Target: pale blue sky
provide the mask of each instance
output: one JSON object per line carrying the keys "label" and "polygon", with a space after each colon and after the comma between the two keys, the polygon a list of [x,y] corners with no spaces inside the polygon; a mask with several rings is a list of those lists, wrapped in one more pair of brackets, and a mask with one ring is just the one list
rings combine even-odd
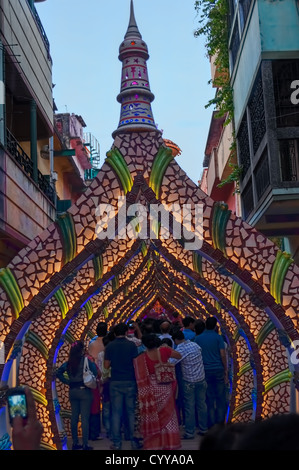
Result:
{"label": "pale blue sky", "polygon": [[[115,98],[120,91],[121,71],[121,63],[118,59],[118,51],[128,26],[131,0],[47,0],[35,4],[50,43],[53,66],[54,99],[59,112],[68,112],[81,115],[87,125],[86,131],[91,132],[100,143],[102,164],[113,142],[111,134],[117,128],[120,112],[120,105]],[[181,155],[176,160],[196,184],[200,178],[202,173],[202,164],[212,110],[211,108],[205,109],[205,105],[214,94],[214,90],[208,83],[210,77],[210,65],[204,46],[204,38],[195,38],[193,34],[198,24],[193,0],[134,0],[135,13],[137,24],[144,40],[148,46],[150,57],[147,63],[151,90],[155,96],[152,106],[155,121],[159,128],[163,130],[163,138],[173,140],[183,150]]]}

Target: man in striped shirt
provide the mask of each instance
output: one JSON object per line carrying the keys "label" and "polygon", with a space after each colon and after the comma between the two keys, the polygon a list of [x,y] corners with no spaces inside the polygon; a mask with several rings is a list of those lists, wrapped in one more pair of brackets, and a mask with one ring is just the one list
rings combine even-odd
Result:
{"label": "man in striped shirt", "polygon": [[181,359],[176,361],[176,363],[180,362],[181,366],[183,383],[183,396],[185,416],[185,433],[183,437],[185,439],[191,439],[195,437],[196,421],[196,413],[198,422],[199,434],[204,435],[207,430],[207,417],[206,394],[207,385],[205,379],[205,375],[201,351],[201,348],[195,343],[189,340],[186,340],[182,331],[176,331],[173,335],[173,339],[176,345],[176,350],[182,355]]}

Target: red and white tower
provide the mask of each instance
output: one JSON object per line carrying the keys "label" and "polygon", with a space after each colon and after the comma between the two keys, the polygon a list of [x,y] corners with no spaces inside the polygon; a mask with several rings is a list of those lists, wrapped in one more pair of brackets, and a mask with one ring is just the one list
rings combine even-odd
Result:
{"label": "red and white tower", "polygon": [[149,57],[147,45],[143,40],[136,23],[134,9],[133,0],[131,0],[131,8],[129,25],[124,40],[120,46],[119,51],[119,59],[122,63],[122,70],[121,89],[120,93],[117,97],[117,101],[121,104],[121,110],[118,128],[113,132],[112,137],[122,133],[132,132],[153,131],[161,132],[157,130],[152,111],[151,104],[155,96],[151,93],[147,68],[147,61]]}

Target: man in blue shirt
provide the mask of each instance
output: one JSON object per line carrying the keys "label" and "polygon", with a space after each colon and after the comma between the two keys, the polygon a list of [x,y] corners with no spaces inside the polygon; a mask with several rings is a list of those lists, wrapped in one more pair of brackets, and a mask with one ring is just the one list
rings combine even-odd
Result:
{"label": "man in blue shirt", "polygon": [[196,334],[194,330],[195,326],[195,319],[189,316],[187,316],[182,320],[183,326],[183,333],[186,340],[190,340],[193,341],[196,335]]}
{"label": "man in blue shirt", "polygon": [[227,409],[226,396],[226,385],[228,382],[228,373],[227,360],[224,341],[221,335],[216,332],[217,322],[216,317],[209,317],[206,321],[206,328],[203,333],[197,336],[194,341],[201,347],[207,385],[207,391],[206,395],[207,399],[208,415],[208,426],[209,428],[218,423],[224,423]]}

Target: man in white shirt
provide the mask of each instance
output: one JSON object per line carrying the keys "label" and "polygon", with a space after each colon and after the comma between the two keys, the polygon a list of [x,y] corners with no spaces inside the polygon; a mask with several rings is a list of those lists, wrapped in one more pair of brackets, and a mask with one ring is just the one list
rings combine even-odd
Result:
{"label": "man in white shirt", "polygon": [[159,335],[159,338],[162,340],[166,338],[170,339],[172,343],[172,347],[174,348],[175,347],[174,342],[172,338],[172,337],[169,332],[170,332],[171,325],[170,322],[166,321],[163,321],[160,326],[161,335]]}
{"label": "man in white shirt", "polygon": [[197,414],[198,426],[200,435],[204,435],[207,431],[207,416],[206,393],[207,385],[205,379],[205,374],[201,352],[201,348],[195,343],[189,340],[186,340],[182,331],[178,331],[173,334],[173,339],[176,345],[176,351],[181,352],[182,358],[175,363],[181,362],[181,366],[183,383],[183,397],[185,416],[185,433],[183,437],[185,439],[193,439],[195,435],[196,425],[196,412]]}

